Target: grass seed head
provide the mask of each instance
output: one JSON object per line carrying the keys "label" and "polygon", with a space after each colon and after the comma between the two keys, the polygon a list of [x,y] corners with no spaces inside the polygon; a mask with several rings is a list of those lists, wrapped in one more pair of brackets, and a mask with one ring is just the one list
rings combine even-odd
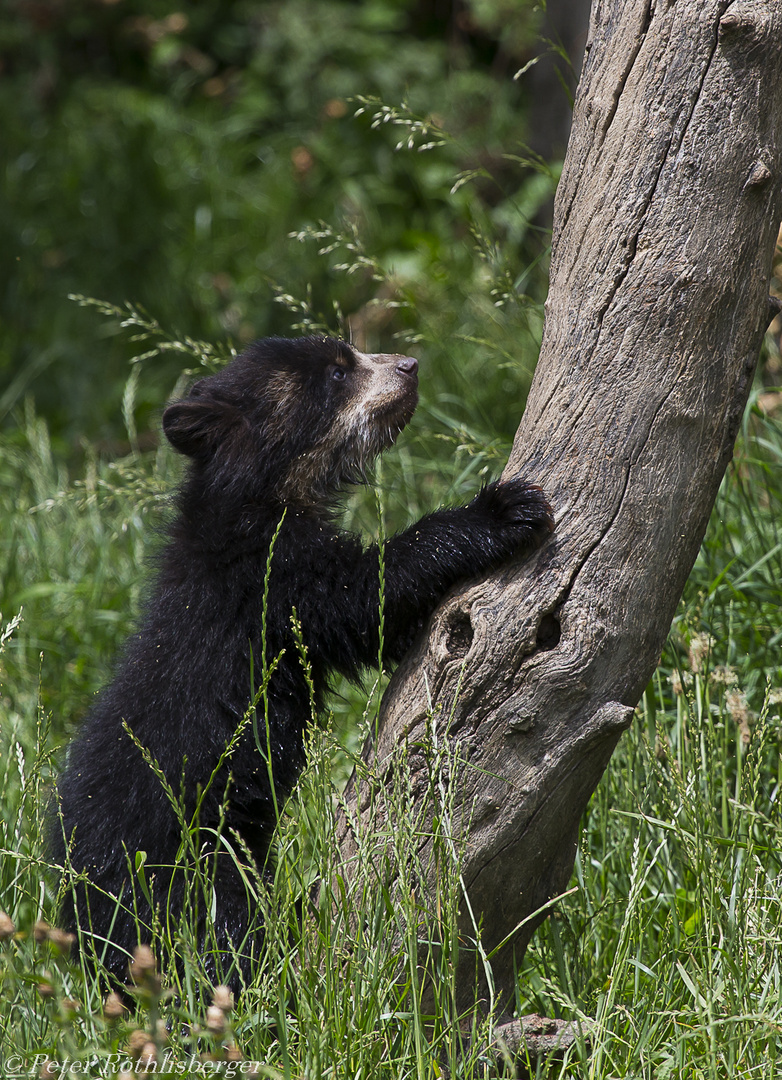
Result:
{"label": "grass seed head", "polygon": [[209,1031],[215,1034],[222,1034],[226,1028],[226,1021],[225,1014],[222,1009],[215,1005],[208,1006],[206,1017],[206,1026]]}
{"label": "grass seed head", "polygon": [[218,985],[214,991],[212,1004],[225,1013],[229,1012],[233,1009],[234,1003],[234,999],[232,991],[226,985]]}
{"label": "grass seed head", "polygon": [[49,924],[42,920],[38,920],[34,925],[33,930],[33,936],[34,940],[37,944],[41,944],[48,939],[50,928]]}
{"label": "grass seed head", "polygon": [[106,998],[103,1007],[103,1015],[108,1020],[115,1020],[120,1018],[123,1014],[125,1007],[121,997],[118,993],[111,991]]}
{"label": "grass seed head", "polygon": [[154,955],[150,947],[142,944],[137,946],[134,951],[133,958],[129,966],[129,971],[131,979],[136,986],[154,995],[160,995],[161,982],[156,972],[156,963]]}
{"label": "grass seed head", "polygon": [[57,928],[51,928],[48,933],[48,939],[55,947],[61,955],[68,956],[75,941],[75,935]]}
{"label": "grass seed head", "polygon": [[150,1042],[149,1035],[147,1032],[141,1029],[137,1029],[130,1033],[126,1049],[129,1057],[134,1060],[138,1060]]}

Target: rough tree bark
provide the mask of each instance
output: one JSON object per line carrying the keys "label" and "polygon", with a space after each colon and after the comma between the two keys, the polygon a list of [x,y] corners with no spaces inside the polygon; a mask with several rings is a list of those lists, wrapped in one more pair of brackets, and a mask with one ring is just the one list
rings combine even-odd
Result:
{"label": "rough tree bark", "polygon": [[[555,508],[558,530],[536,557],[446,599],[432,620],[427,638],[404,663],[387,689],[373,752],[383,768],[399,742],[419,743],[426,738],[426,714],[432,700],[454,714],[449,733],[469,751],[458,801],[470,830],[463,876],[473,910],[483,921],[483,944],[490,951],[526,917],[568,886],[581,814],[652,675],[732,450],[770,310],[766,287],[782,206],[782,3],[773,0],[595,0],[565,167],[556,200],[550,290],[543,343],[536,376],[506,472],[541,482]],[[534,929],[527,922],[493,960],[494,985],[512,1004],[514,969]],[[370,797],[363,784],[351,783],[339,833],[347,860],[356,843],[350,821],[363,812]],[[459,983],[463,1005],[472,1001],[474,964],[466,962]],[[427,765],[412,755],[413,772]]]}

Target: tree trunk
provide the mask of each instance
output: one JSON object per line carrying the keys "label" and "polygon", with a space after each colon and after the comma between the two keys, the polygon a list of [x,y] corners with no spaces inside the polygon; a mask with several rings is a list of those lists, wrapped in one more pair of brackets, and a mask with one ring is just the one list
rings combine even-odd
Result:
{"label": "tree trunk", "polygon": [[[423,745],[432,703],[441,703],[449,740],[459,739],[469,758],[459,784],[457,818],[469,832],[463,878],[487,953],[511,935],[492,961],[495,988],[512,1004],[514,972],[539,917],[514,928],[568,886],[582,813],[658,661],[678,600],[699,548],[741,419],[769,312],[767,281],[782,209],[782,4],[773,0],[595,0],[566,161],[556,200],[550,289],[539,365],[505,476],[521,475],[542,484],[555,510],[558,530],[536,556],[446,599],[430,623],[428,637],[406,660],[388,687],[372,752],[381,771],[400,743]],[[339,839],[346,859],[355,851],[354,827],[372,800],[366,784],[350,783]],[[474,958],[459,965],[459,997],[466,1006],[474,994]],[[410,754],[411,767],[425,789],[426,754]],[[464,935],[474,933],[464,903]]]}

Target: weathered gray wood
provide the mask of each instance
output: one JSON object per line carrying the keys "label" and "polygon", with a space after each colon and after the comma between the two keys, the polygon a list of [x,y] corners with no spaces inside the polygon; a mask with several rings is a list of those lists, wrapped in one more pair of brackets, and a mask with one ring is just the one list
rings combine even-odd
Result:
{"label": "weathered gray wood", "polygon": [[494,1031],[495,1052],[499,1048],[512,1058],[522,1056],[528,1058],[530,1063],[538,1059],[561,1055],[579,1040],[588,1042],[591,1028],[587,1025],[542,1017],[535,1013],[497,1026]]}
{"label": "weathered gray wood", "polygon": [[[447,737],[461,740],[470,757],[457,796],[469,832],[464,877],[473,911],[483,920],[483,944],[490,951],[529,915],[566,887],[571,872],[580,817],[659,659],[672,616],[699,547],[744,409],[768,312],[767,287],[772,251],[782,212],[782,2],[766,0],[595,0],[567,158],[556,201],[550,290],[539,366],[506,473],[533,478],[544,486],[556,511],[557,532],[534,558],[447,599],[433,618],[427,638],[403,665],[388,688],[374,751],[380,763],[390,761],[398,743],[425,741],[428,703],[440,703],[453,720]],[[514,968],[534,928],[529,921],[492,960],[495,987],[512,1003]],[[351,817],[367,804],[369,793],[355,782],[346,795]],[[462,964],[461,998],[471,999],[474,963]],[[341,818],[341,846],[347,858],[355,848],[352,827]],[[424,754],[410,758],[413,766],[425,788]],[[464,904],[464,936],[473,933]]]}

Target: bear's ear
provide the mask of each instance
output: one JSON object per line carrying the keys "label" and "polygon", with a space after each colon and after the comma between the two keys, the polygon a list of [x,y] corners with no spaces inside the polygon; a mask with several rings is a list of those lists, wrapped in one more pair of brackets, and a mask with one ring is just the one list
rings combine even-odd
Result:
{"label": "bear's ear", "polygon": [[229,405],[213,399],[196,397],[195,400],[187,399],[173,403],[165,409],[162,419],[163,432],[176,450],[191,457],[201,457],[208,456],[230,431],[237,419],[236,411]]}

